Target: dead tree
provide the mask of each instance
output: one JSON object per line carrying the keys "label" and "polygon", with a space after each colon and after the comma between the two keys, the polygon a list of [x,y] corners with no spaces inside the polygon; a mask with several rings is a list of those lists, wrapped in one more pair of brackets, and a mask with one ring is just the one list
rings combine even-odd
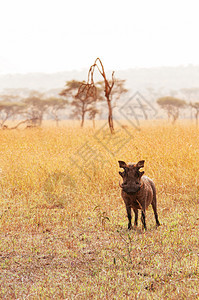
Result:
{"label": "dead tree", "polygon": [[82,94],[83,93],[88,97],[96,97],[97,91],[97,89],[94,82],[94,72],[96,67],[103,78],[105,86],[104,90],[106,99],[107,100],[108,110],[108,122],[111,134],[114,134],[113,114],[112,109],[111,96],[111,92],[115,82],[114,77],[114,70],[112,73],[112,80],[110,81],[107,80],[105,72],[104,67],[101,60],[98,57],[90,68],[88,74],[88,79],[87,83],[82,83],[79,88],[77,95],[78,96]]}
{"label": "dead tree", "polygon": [[196,125],[198,128],[199,111],[199,102],[194,102],[196,103],[192,103],[188,104],[192,107],[191,108],[195,109],[195,113]]}

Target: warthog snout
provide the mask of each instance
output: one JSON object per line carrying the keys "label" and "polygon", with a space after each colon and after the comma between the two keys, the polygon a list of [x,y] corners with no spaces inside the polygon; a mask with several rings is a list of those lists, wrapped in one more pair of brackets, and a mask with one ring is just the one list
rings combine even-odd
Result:
{"label": "warthog snout", "polygon": [[152,180],[146,176],[143,176],[144,172],[139,169],[144,167],[144,160],[142,160],[137,163],[133,163],[127,164],[123,161],[119,161],[119,166],[125,170],[119,173],[123,179],[123,183],[119,183],[122,190],[121,194],[126,206],[127,214],[129,222],[128,229],[131,229],[132,225],[131,224],[131,209],[133,209],[135,214],[135,220],[134,225],[137,226],[138,222],[138,210],[140,209],[142,213],[142,217],[141,219],[144,227],[146,230],[145,211],[151,203],[153,209],[157,226],[161,225],[160,224],[158,219],[157,208],[156,191],[155,186]]}
{"label": "warthog snout", "polygon": [[136,193],[140,190],[141,186],[141,184],[139,183],[133,183],[129,184],[125,182],[124,181],[121,185],[120,183],[120,186],[124,192],[125,192],[130,195],[132,194],[132,195]]}

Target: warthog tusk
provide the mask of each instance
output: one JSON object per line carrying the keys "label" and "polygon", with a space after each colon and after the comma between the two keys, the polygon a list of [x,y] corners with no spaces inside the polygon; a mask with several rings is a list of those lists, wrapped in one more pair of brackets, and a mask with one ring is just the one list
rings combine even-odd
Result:
{"label": "warthog tusk", "polygon": [[123,188],[120,182],[120,181],[119,179],[119,184],[120,188]]}

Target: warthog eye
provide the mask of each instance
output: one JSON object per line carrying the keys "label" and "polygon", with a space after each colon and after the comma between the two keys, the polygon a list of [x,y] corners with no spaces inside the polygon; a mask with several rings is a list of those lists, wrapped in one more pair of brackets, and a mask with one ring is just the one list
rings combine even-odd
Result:
{"label": "warthog eye", "polygon": [[123,172],[119,172],[119,175],[123,178],[128,174],[127,167],[126,169],[125,167]]}

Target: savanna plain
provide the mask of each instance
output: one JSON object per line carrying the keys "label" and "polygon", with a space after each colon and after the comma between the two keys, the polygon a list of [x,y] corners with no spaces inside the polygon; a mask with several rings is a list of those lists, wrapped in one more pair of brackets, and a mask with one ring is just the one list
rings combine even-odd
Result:
{"label": "savanna plain", "polygon": [[[58,128],[48,125],[38,129],[0,130],[0,299],[199,299],[199,129],[190,121],[180,121],[174,126],[164,121],[148,121],[141,123],[141,131],[130,125],[121,127],[119,123],[115,124],[115,134],[110,136],[106,122],[96,123],[96,129],[89,123],[81,130],[78,125],[70,122],[61,123]],[[128,232],[125,206],[120,196],[118,159],[128,162],[135,162],[145,159],[145,174],[153,179],[157,187],[158,211],[161,226],[157,228],[151,206],[146,212],[147,232],[142,229],[139,213],[138,228]]]}

